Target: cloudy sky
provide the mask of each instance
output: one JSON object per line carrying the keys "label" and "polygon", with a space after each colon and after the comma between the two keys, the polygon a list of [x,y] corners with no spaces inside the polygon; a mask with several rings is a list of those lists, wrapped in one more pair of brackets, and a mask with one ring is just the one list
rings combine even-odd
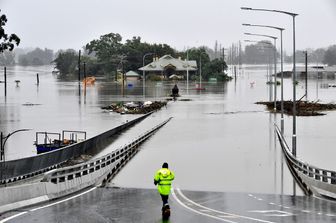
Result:
{"label": "cloudy sky", "polygon": [[262,40],[257,37],[248,37],[242,33],[247,32],[270,35],[279,35],[278,31],[264,28],[242,27],[242,23],[258,24],[284,27],[284,46],[287,51],[291,51],[292,41],[292,20],[290,16],[276,13],[245,11],[239,9],[243,6],[257,8],[274,9],[293,12],[299,14],[296,20],[297,49],[326,47],[332,44],[336,44],[336,0],[330,0],[205,0],[171,0],[167,1],[155,0],[45,0],[0,0],[0,8],[2,13],[7,15],[8,21],[5,28],[8,33],[16,33],[21,39],[20,47],[33,47],[50,48],[55,50],[71,48],[77,49],[101,35],[112,32],[121,34],[124,40],[137,36],[141,36],[142,40],[151,43],[167,43],[178,50],[182,50],[188,47],[205,45],[213,48],[216,39],[224,47],[243,39]]}

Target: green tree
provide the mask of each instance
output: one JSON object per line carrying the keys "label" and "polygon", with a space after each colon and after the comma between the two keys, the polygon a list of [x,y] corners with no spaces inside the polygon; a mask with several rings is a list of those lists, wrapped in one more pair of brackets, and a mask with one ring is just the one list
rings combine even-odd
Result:
{"label": "green tree", "polygon": [[[6,34],[4,28],[3,28],[6,24],[7,23],[7,19],[6,15],[0,13],[0,53],[1,53],[7,50],[12,51],[14,48],[14,44],[16,44],[18,46],[20,42],[20,38],[15,34]],[[0,11],[1,13],[1,9]]]}
{"label": "green tree", "polygon": [[105,72],[108,73],[114,72],[117,68],[117,67],[121,60],[123,51],[123,47],[122,42],[121,44],[122,39],[121,35],[117,33],[111,33],[104,35],[100,36],[100,39],[96,40],[93,40],[85,46],[86,50],[88,50],[89,54],[93,53],[94,52],[98,60],[98,62],[102,63]]}
{"label": "green tree", "polygon": [[328,48],[325,53],[323,61],[323,63],[330,65],[328,66],[336,65],[336,45],[333,45],[329,47]]}
{"label": "green tree", "polygon": [[55,63],[55,68],[57,68],[60,72],[60,74],[64,76],[67,75],[75,74],[76,68],[78,64],[78,56],[74,50],[70,49],[69,49],[65,51],[59,51],[56,58],[53,62]]}
{"label": "green tree", "polygon": [[202,68],[202,74],[204,73],[205,78],[208,79],[214,77],[220,80],[225,80],[226,78],[225,72],[223,71],[227,69],[227,66],[225,62],[222,58],[217,58],[213,60],[206,64],[205,65],[203,70]]}

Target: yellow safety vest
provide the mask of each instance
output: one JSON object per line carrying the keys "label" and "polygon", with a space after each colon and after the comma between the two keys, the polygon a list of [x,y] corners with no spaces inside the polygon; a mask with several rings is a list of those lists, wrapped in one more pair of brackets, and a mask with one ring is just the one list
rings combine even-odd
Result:
{"label": "yellow safety vest", "polygon": [[171,188],[171,184],[174,179],[174,173],[167,168],[160,168],[156,173],[154,177],[154,181],[158,183],[158,190],[160,194],[165,195],[169,195]]}

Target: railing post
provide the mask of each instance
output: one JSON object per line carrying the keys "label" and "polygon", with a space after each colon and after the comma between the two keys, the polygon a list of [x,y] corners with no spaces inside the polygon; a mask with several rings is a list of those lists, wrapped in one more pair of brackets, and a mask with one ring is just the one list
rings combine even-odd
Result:
{"label": "railing post", "polygon": [[309,168],[309,177],[313,177],[314,173],[313,175],[313,168],[309,167],[308,170]]}
{"label": "railing post", "polygon": [[335,172],[331,172],[331,184],[336,184],[336,173]]}
{"label": "railing post", "polygon": [[320,179],[321,179],[319,175],[320,173],[321,172],[317,169],[315,169],[315,179],[320,181]]}
{"label": "railing post", "polygon": [[322,179],[323,182],[328,182],[327,173],[327,171],[322,171],[323,176]]}
{"label": "railing post", "polygon": [[303,164],[303,172],[306,176],[307,172],[307,165]]}

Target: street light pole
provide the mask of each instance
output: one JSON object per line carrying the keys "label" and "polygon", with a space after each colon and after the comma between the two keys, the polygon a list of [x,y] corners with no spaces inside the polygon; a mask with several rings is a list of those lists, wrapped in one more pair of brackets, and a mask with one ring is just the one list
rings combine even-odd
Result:
{"label": "street light pole", "polygon": [[295,157],[296,155],[296,58],[295,53],[296,49],[295,40],[295,17],[299,15],[298,14],[290,12],[278,10],[263,9],[246,7],[241,7],[242,10],[244,10],[259,11],[272,12],[285,14],[291,16],[292,16],[293,26],[293,125],[292,144],[292,153]]}
{"label": "street light pole", "polygon": [[[143,69],[143,97],[145,101],[145,70]],[[155,54],[153,53],[147,53],[143,55],[143,67],[144,69],[145,63],[145,57],[151,55]]]}
{"label": "street light pole", "polygon": [[[281,44],[280,48],[281,66],[281,133],[284,134],[284,110],[283,93],[283,41],[282,36],[284,28],[273,26],[266,25],[248,24],[243,24],[243,26],[247,26],[260,27],[267,28],[276,29],[280,31],[280,38]],[[277,74],[275,77],[275,84],[277,83],[276,78],[277,78]],[[276,85],[275,87],[275,96],[276,94]]]}
{"label": "street light pole", "polygon": [[[292,143],[292,153],[295,157],[296,155],[296,58],[295,53],[296,49],[295,40],[295,17],[299,15],[298,14],[290,12],[278,10],[262,9],[246,7],[241,7],[242,11],[243,10],[262,11],[280,13],[292,16],[293,26],[293,79],[293,124]],[[293,186],[293,192],[295,196],[296,192],[295,182]]]}
{"label": "street light pole", "polygon": [[0,156],[1,172],[1,180],[0,182],[2,182],[3,178],[3,173],[5,170],[6,165],[5,161],[5,145],[9,137],[18,132],[24,131],[28,131],[32,129],[20,129],[15,131],[11,133],[10,133],[6,136],[4,138],[3,133],[2,131],[0,134]]}
{"label": "street light pole", "polygon": [[268,35],[259,34],[247,33],[243,33],[246,35],[258,36],[270,38],[274,40],[274,70],[275,76],[274,80],[275,78],[274,89],[275,87],[274,94],[274,110],[276,110],[276,102],[277,98],[276,91],[276,79],[277,81],[276,76],[277,76],[276,73],[276,41],[277,37]]}

